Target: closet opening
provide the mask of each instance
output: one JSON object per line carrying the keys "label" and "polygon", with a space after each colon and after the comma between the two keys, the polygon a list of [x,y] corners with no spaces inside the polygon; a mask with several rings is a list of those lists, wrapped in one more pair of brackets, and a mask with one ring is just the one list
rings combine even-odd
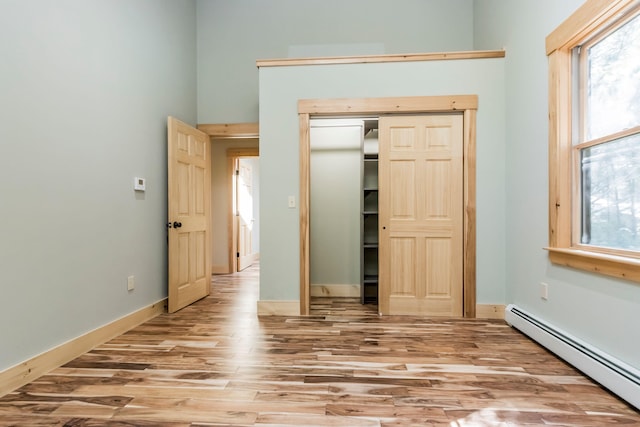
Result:
{"label": "closet opening", "polygon": [[378,292],[377,158],[377,117],[325,118],[310,119],[310,197],[309,208],[310,250],[309,259],[310,295],[314,300],[313,307],[323,306],[322,310],[330,310],[325,304],[333,304],[343,307],[347,304],[369,304],[373,310],[377,310]]}

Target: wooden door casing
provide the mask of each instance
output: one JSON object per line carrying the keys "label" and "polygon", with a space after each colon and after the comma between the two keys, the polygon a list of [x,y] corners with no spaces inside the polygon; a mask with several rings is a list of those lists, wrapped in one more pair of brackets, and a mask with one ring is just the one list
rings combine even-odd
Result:
{"label": "wooden door casing", "polygon": [[463,245],[463,285],[464,317],[472,318],[476,317],[476,133],[478,104],[479,100],[478,95],[468,94],[466,95],[454,95],[366,98],[303,99],[298,101],[300,190],[300,208],[299,223],[300,239],[299,244],[300,256],[299,260],[300,278],[299,286],[300,296],[300,314],[308,315],[310,311],[309,268],[309,249],[310,245],[309,224],[310,181],[309,176],[310,154],[310,117],[332,115],[338,117],[360,115],[378,116],[385,115],[447,113],[461,113],[463,117],[463,204],[464,208]]}

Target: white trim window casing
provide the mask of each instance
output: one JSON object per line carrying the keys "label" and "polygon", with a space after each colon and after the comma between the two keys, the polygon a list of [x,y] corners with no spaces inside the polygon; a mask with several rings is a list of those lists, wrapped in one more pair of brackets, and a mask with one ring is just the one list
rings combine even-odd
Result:
{"label": "white trim window casing", "polygon": [[637,0],[619,0],[615,1],[589,0],[547,38],[547,53],[549,57],[549,164],[550,181],[549,228],[549,250],[551,262],[640,282],[640,7]]}

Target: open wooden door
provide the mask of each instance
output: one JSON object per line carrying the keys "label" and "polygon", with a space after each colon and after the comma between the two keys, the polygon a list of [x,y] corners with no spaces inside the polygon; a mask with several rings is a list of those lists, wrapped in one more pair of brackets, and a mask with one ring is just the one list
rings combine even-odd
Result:
{"label": "open wooden door", "polygon": [[379,252],[380,292],[379,308],[381,313],[394,315],[463,316],[463,216],[464,212],[463,189],[463,114],[434,115],[381,117],[379,121],[379,139],[380,143],[379,178],[380,245]]}
{"label": "open wooden door", "polygon": [[236,198],[236,214],[238,223],[237,228],[238,234],[237,239],[237,271],[241,271],[250,266],[253,262],[253,227],[254,223],[253,212],[253,189],[252,184],[253,176],[252,165],[247,159],[237,158],[236,180],[237,178],[236,189],[237,193]]}
{"label": "open wooden door", "polygon": [[168,292],[168,312],[174,312],[210,294],[211,272],[211,157],[209,137],[204,133],[170,116],[168,122],[168,251],[169,275]]}

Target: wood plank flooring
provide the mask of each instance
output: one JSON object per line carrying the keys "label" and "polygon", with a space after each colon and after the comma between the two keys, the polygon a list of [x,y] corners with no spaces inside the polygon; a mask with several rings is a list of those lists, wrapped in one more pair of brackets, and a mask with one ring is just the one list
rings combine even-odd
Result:
{"label": "wood plank flooring", "polygon": [[375,306],[361,306],[354,300],[315,299],[311,317],[257,317],[258,276],[257,267],[240,274],[214,277],[212,295],[173,315],[164,314],[99,347],[0,399],[0,426],[193,426],[456,426],[581,426],[640,425],[640,413],[499,320],[425,319],[410,317],[377,317]]}

